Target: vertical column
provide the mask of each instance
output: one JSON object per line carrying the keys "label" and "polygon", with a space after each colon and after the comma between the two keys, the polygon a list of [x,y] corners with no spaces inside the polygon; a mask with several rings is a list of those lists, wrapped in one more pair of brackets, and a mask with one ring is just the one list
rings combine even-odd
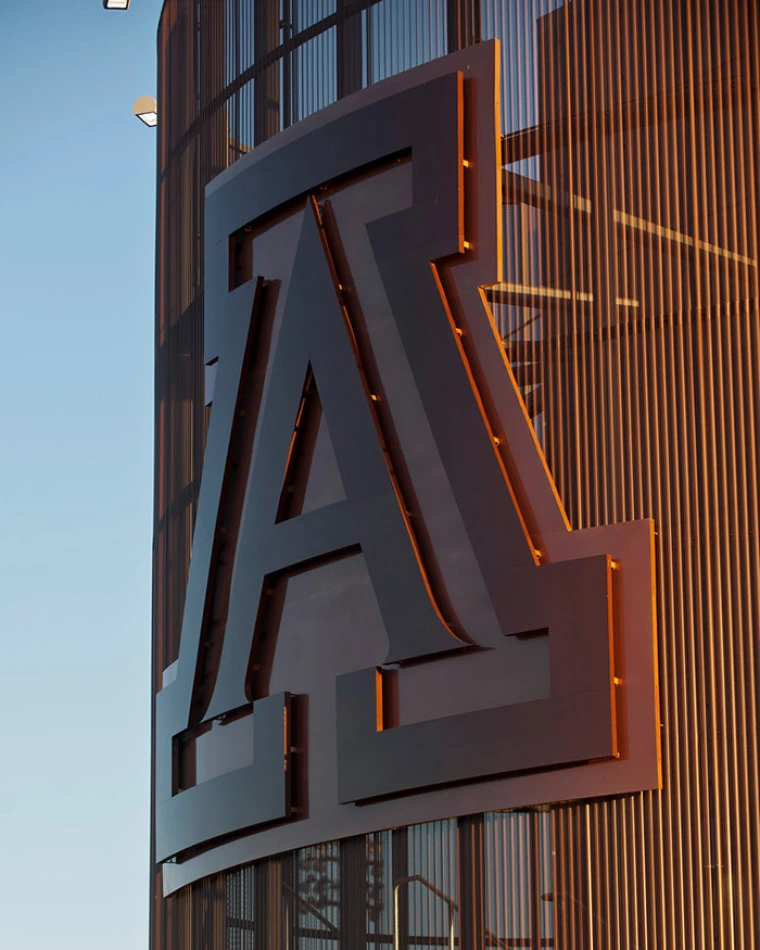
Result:
{"label": "vertical column", "polygon": [[226,889],[223,874],[218,874],[191,885],[191,934],[190,947],[194,950],[223,950],[226,946]]}
{"label": "vertical column", "polygon": [[618,253],[617,230],[614,219],[615,202],[614,187],[619,161],[619,144],[614,135],[615,112],[612,86],[615,62],[611,32],[614,20],[612,8],[600,2],[588,5],[584,24],[588,40],[584,65],[589,82],[587,107],[589,112],[587,161],[589,170],[591,207],[591,269],[593,296],[592,379],[596,397],[593,402],[590,465],[585,475],[595,487],[589,493],[589,507],[583,526],[610,522],[615,519],[611,509],[616,502],[619,485],[619,459],[611,435],[622,430],[620,416],[620,394],[616,391],[614,378],[615,342],[620,336],[620,314],[616,302],[618,283]]}
{"label": "vertical column", "polygon": [[586,142],[582,131],[585,113],[573,118],[578,48],[570,36],[572,12],[567,6],[561,6],[537,20],[536,39],[538,81],[536,162],[546,190],[539,206],[541,227],[539,283],[569,292],[570,300],[546,300],[542,306],[544,330],[540,374],[543,386],[542,399],[546,409],[545,452],[572,522],[580,508],[579,459],[581,451],[578,419],[586,420],[586,394],[579,395],[579,379],[583,377],[581,343],[588,318],[588,307],[577,292],[589,290],[579,256],[583,238],[576,201],[578,187],[576,141]]}
{"label": "vertical column", "polygon": [[[240,40],[233,34],[230,50],[226,41],[224,3],[200,3],[197,8],[197,22],[199,59],[197,65],[198,111],[202,113],[223,94],[225,86],[225,58],[234,56]],[[230,128],[227,108],[221,107],[207,114],[199,138],[201,188],[195,194],[201,197],[206,184],[228,166]],[[196,241],[202,246],[203,224],[202,216],[204,202],[199,200]],[[203,265],[202,256],[195,272],[195,280],[199,283]]]}
{"label": "vertical column", "polygon": [[478,950],[485,946],[484,862],[483,815],[462,817],[458,822],[458,870],[459,880],[458,885],[460,913],[460,950]]}
{"label": "vertical column", "polygon": [[[279,62],[276,62],[257,73],[254,83],[254,144],[258,145],[279,131],[280,119],[280,95]],[[279,0],[258,0],[254,7],[254,61],[257,65],[263,62],[266,56],[278,47],[280,34]]]}
{"label": "vertical column", "polygon": [[256,864],[254,878],[256,918],[255,929],[256,947],[265,947],[269,950],[290,950],[293,927],[292,901],[286,898],[284,887],[292,878],[292,855],[266,859]]}
{"label": "vertical column", "polygon": [[367,877],[366,844],[365,836],[358,836],[340,841],[340,950],[350,950],[364,946],[367,940],[366,913],[366,891]]}
{"label": "vertical column", "polygon": [[481,41],[481,16],[479,0],[448,0],[447,7],[448,51],[452,53]]}
{"label": "vertical column", "polygon": [[409,950],[409,914],[408,899],[409,889],[407,880],[408,874],[408,837],[407,828],[395,829],[392,833],[392,847],[393,915],[395,944],[393,950]]}
{"label": "vertical column", "polygon": [[345,11],[347,0],[337,0],[337,12],[339,17],[337,27],[337,93],[340,98],[362,88],[363,84],[362,11],[347,15]]}
{"label": "vertical column", "polygon": [[542,921],[543,909],[542,888],[543,877],[542,866],[545,855],[545,844],[541,827],[541,823],[544,816],[537,812],[533,812],[526,816],[529,823],[529,868],[530,882],[528,891],[530,904],[529,909],[531,950],[541,950],[543,931]]}
{"label": "vertical column", "polygon": [[[288,45],[287,51],[283,53],[281,77],[282,87],[280,91],[282,104],[281,113],[282,129],[288,128],[293,122],[293,103],[294,67],[295,51]],[[296,31],[294,27],[293,16],[293,0],[281,0],[281,17],[280,24],[282,41],[285,45],[291,40]]]}

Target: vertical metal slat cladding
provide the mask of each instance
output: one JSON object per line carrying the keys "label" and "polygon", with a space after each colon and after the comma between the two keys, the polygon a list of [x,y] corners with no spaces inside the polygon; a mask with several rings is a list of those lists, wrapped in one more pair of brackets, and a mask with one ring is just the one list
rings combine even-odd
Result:
{"label": "vertical metal slat cladding", "polygon": [[[657,526],[657,581],[664,789],[631,796],[467,819],[479,830],[444,822],[327,844],[221,873],[162,899],[160,869],[154,869],[152,943],[163,950],[351,947],[363,927],[368,945],[393,947],[394,893],[404,946],[446,945],[452,915],[458,942],[461,920],[488,940],[568,948],[755,948],[760,932],[759,782],[757,736],[760,506],[758,496],[759,313],[758,152],[760,141],[760,10],[744,0],[641,3],[636,0],[480,0],[165,0],[158,31],[158,130],[154,592],[154,692],[177,654],[207,422],[203,386],[203,195],[207,182],[266,138],[356,89],[480,39],[501,38],[506,233],[503,288],[491,297],[494,318],[573,529],[652,516]],[[467,892],[456,875],[463,833],[481,880],[482,921],[458,909]],[[423,877],[458,906],[449,903],[412,876]]]}

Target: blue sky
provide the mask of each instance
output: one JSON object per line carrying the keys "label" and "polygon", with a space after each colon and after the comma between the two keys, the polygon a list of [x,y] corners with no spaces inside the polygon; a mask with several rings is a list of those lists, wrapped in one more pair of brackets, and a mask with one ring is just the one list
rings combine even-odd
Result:
{"label": "blue sky", "polygon": [[0,7],[0,76],[3,92],[3,123],[0,135],[0,311],[4,349],[0,382],[0,560],[0,947],[10,950],[130,950],[147,947],[149,775],[149,701],[155,135],[130,114],[136,96],[155,93],[155,36],[160,0],[133,0],[129,13],[106,13],[99,0],[2,0]]}

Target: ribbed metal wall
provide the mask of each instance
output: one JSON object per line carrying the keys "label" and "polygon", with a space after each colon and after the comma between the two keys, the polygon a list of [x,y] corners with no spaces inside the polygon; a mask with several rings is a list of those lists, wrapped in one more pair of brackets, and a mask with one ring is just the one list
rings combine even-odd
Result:
{"label": "ribbed metal wall", "polygon": [[[162,945],[177,950],[354,950],[364,946],[414,950],[432,947],[527,948],[559,947],[554,931],[556,896],[553,889],[552,814],[538,811],[499,813],[482,817],[436,822],[318,845],[274,857],[203,880],[180,891],[165,902]],[[482,887],[473,888],[470,867],[475,839]]]}
{"label": "ribbed metal wall", "polygon": [[758,944],[758,762],[757,758],[758,510],[757,452],[758,386],[758,6],[753,3],[574,3],[549,11],[546,4],[505,4],[485,18],[485,30],[505,38],[505,153],[508,209],[508,282],[498,304],[510,353],[533,400],[537,426],[572,525],[579,528],[651,515],[656,521],[664,778],[663,792],[558,808],[556,818],[558,932],[563,947],[753,948]]}
{"label": "ribbed metal wall", "polygon": [[[267,136],[356,88],[481,37],[502,39],[506,281],[491,292],[495,316],[572,524],[577,528],[648,516],[656,519],[664,790],[561,807],[527,816],[487,816],[469,858],[497,878],[483,887],[485,932],[529,942],[502,945],[577,948],[748,948],[760,943],[758,824],[760,805],[757,745],[758,517],[758,139],[760,135],[760,10],[751,0],[571,0],[506,0],[502,2],[298,0],[166,0],[159,29],[159,133],[155,593],[155,678],[176,655],[205,429],[202,389],[202,188],[217,173]],[[252,947],[255,897],[263,915],[275,913],[249,868],[217,876],[161,902],[156,891],[154,943],[169,950]],[[366,919],[367,935],[388,933],[388,889],[402,874],[392,861],[372,884],[382,906]],[[298,855],[262,863],[261,882],[277,873],[298,890]],[[368,837],[358,868],[380,852],[388,835]],[[454,855],[448,855],[455,874],[440,889],[461,903]],[[352,925],[326,914],[347,948]],[[445,928],[444,902],[429,911],[431,928]],[[338,874],[336,861],[324,863],[326,878]]]}

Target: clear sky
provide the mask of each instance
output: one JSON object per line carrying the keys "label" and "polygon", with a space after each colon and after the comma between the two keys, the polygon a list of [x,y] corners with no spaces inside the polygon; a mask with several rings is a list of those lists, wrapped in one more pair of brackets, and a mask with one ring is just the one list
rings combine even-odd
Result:
{"label": "clear sky", "polygon": [[0,939],[1,950],[146,950],[148,907],[149,701],[155,134],[132,117],[132,103],[140,94],[155,94],[155,35],[161,0],[133,0],[129,13],[104,12],[101,0],[0,0],[0,76],[3,100],[0,133],[0,311],[3,347],[0,401]]}

